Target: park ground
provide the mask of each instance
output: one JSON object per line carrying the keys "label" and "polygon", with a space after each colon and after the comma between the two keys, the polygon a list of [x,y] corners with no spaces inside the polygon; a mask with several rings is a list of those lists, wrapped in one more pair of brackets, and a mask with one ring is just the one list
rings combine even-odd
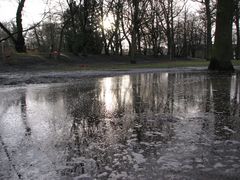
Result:
{"label": "park ground", "polygon": [[[148,73],[163,71],[171,72],[186,71],[207,71],[209,61],[198,59],[178,59],[170,60],[165,57],[137,56],[136,59],[137,64],[130,64],[130,56],[118,56],[90,55],[86,57],[81,56],[63,55],[59,58],[54,57],[50,58],[46,55],[40,54],[16,54],[6,61],[0,60],[0,86],[11,85],[37,84],[48,83],[54,83],[75,82],[83,78],[107,77],[126,74],[139,73],[143,72]],[[234,60],[233,64],[238,72],[240,68],[240,61]]]}
{"label": "park ground", "polygon": [[[72,71],[101,70],[105,71],[110,70],[123,70],[147,68],[166,68],[189,67],[207,67],[210,62],[203,59],[197,59],[177,58],[173,60],[170,60],[166,57],[140,56],[136,56],[136,64],[130,64],[130,60],[131,60],[129,56],[116,56],[94,55],[90,55],[86,57],[80,56],[74,56],[67,54],[63,54],[60,58],[54,57],[49,58],[47,54],[15,54],[8,59],[2,60],[4,59],[0,58],[0,72],[20,72],[43,71]],[[240,66],[240,61],[233,60],[234,66]]]}

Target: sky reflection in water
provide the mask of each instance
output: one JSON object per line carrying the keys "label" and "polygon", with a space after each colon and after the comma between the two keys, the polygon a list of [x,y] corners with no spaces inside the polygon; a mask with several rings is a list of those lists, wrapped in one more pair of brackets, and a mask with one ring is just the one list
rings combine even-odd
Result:
{"label": "sky reflection in water", "polygon": [[168,178],[185,179],[199,178],[210,179],[219,177],[224,178],[228,177],[235,178],[240,176],[240,104],[240,81],[239,74],[176,73],[150,74],[128,75],[115,77],[87,79],[75,84],[62,84],[30,85],[25,88],[1,88],[0,93],[0,179],[12,179],[16,178],[31,179],[57,179],[74,178],[79,179],[83,178],[112,179],[164,179]]}

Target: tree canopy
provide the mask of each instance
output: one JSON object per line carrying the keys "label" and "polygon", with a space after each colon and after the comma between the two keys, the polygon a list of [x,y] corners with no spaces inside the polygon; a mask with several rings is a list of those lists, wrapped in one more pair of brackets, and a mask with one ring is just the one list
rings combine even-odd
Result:
{"label": "tree canopy", "polygon": [[[239,14],[239,0],[233,0],[225,2],[224,0],[193,0],[189,1],[183,0],[146,0],[140,1],[130,0],[60,0],[56,6],[62,8],[50,9],[47,13],[47,18],[36,24],[29,25],[33,28],[23,28],[22,22],[25,0],[18,1],[18,7],[16,11],[16,22],[0,22],[1,34],[1,41],[6,41],[9,37],[17,52],[26,52],[26,49],[37,49],[40,51],[46,52],[55,50],[58,51],[70,52],[76,55],[81,54],[85,56],[89,54],[123,55],[127,54],[131,56],[131,62],[135,63],[136,60],[135,55],[142,55],[165,56],[174,59],[179,57],[204,58],[212,61],[208,69],[218,69],[217,61],[224,62],[221,58],[225,58],[224,63],[229,62],[233,58],[239,58],[240,51]],[[223,51],[219,50],[219,46],[227,52],[223,56],[217,53]],[[235,29],[231,29],[233,21],[235,25]],[[216,22],[216,30],[213,29]],[[227,39],[220,39],[223,37]]]}

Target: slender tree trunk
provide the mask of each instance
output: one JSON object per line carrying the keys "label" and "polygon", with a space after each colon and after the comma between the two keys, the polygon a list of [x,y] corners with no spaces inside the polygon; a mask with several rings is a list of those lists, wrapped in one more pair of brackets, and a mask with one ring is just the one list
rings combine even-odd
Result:
{"label": "slender tree trunk", "polygon": [[183,57],[187,57],[188,55],[188,50],[187,35],[187,11],[185,11],[184,14],[184,27],[183,31],[184,29],[183,38],[183,44],[182,55]]}
{"label": "slender tree trunk", "polygon": [[106,38],[104,26],[104,4],[103,5],[104,0],[101,0],[100,3],[101,8],[100,6],[101,20],[101,24],[102,22],[101,27],[101,32],[102,38],[104,49],[104,54],[109,55],[109,51]]}
{"label": "slender tree trunk", "polygon": [[71,21],[71,25],[72,29],[71,38],[72,43],[71,45],[72,53],[77,56],[78,54],[78,46],[79,42],[77,42],[77,32],[75,22],[76,7],[75,2],[71,0],[72,1],[67,1],[70,12],[70,17],[69,21]]}
{"label": "slender tree trunk", "polygon": [[38,47],[38,49],[41,49],[41,45],[39,35],[38,35],[36,27],[34,29],[34,35],[35,35]]}
{"label": "slender tree trunk", "polygon": [[140,55],[141,53],[141,36],[139,28],[138,27],[137,34],[137,51]]}
{"label": "slender tree trunk", "polygon": [[64,31],[67,25],[67,23],[66,23],[62,26],[59,39],[58,50],[58,52],[57,57],[60,58],[60,53],[62,49],[63,39],[64,35]]}
{"label": "slender tree trunk", "polygon": [[82,54],[83,56],[87,56],[88,52],[87,53],[88,38],[88,34],[87,29],[89,24],[88,20],[89,16],[90,3],[92,3],[88,1],[90,0],[84,0],[83,5],[84,3],[83,21],[83,25],[82,29],[83,35],[83,45]]}
{"label": "slender tree trunk", "polygon": [[212,24],[211,20],[212,22],[211,16],[210,1],[211,0],[205,0],[206,16],[206,30],[207,28],[206,37],[206,59],[209,60],[211,59],[212,49],[212,34],[211,36],[212,30]]}
{"label": "slender tree trunk", "polygon": [[234,8],[233,0],[218,0],[217,7],[217,14],[216,25],[215,40],[213,56],[209,65],[209,70],[219,70],[232,71],[234,70],[233,66],[231,62],[232,56],[232,31],[233,11],[233,6]]}
{"label": "slender tree trunk", "polygon": [[121,16],[121,19],[120,17],[121,22],[121,26],[122,32],[124,36],[124,37],[127,41],[128,42],[129,50],[128,55],[132,54],[131,53],[131,47],[132,47],[130,39],[128,35],[127,34],[126,29],[124,25],[123,9],[121,6],[121,14],[120,12]]}
{"label": "slender tree trunk", "polygon": [[240,26],[239,21],[239,9],[238,4],[239,6],[239,0],[236,0],[235,9],[235,24],[236,30],[237,42],[235,50],[235,57],[238,61],[240,58],[240,29],[239,24]]}
{"label": "slender tree trunk", "polygon": [[120,45],[120,36],[119,32],[120,22],[120,11],[119,7],[120,8],[118,4],[117,7],[116,14],[115,29],[115,33],[114,31],[115,37],[115,44],[114,42],[115,50],[115,54],[119,54],[120,48],[119,43]]}
{"label": "slender tree trunk", "polygon": [[173,60],[175,56],[175,47],[174,32],[174,24],[173,9],[173,0],[171,0],[170,3],[170,13],[171,19],[170,17],[171,26],[170,30],[171,34],[171,48],[170,46],[171,50],[170,59]]}
{"label": "slender tree trunk", "polygon": [[131,64],[135,64],[136,62],[135,58],[136,50],[137,44],[136,46],[137,38],[138,26],[138,22],[139,6],[139,1],[137,0],[133,0],[133,10],[134,8],[132,23],[133,26],[132,31],[132,41],[131,45],[132,43],[131,50]]}
{"label": "slender tree trunk", "polygon": [[135,64],[136,62],[135,58],[136,48],[136,34],[134,30],[132,31],[132,35],[131,50],[131,64]]}

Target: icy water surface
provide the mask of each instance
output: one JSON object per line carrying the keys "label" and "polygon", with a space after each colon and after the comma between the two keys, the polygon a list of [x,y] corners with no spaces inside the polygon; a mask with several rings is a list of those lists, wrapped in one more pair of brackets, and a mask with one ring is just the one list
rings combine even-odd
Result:
{"label": "icy water surface", "polygon": [[152,73],[148,74],[127,75],[116,77],[86,79],[74,84],[59,84],[29,85],[25,87],[1,87],[0,95],[0,179],[116,179],[240,179],[240,74],[177,73]]}

